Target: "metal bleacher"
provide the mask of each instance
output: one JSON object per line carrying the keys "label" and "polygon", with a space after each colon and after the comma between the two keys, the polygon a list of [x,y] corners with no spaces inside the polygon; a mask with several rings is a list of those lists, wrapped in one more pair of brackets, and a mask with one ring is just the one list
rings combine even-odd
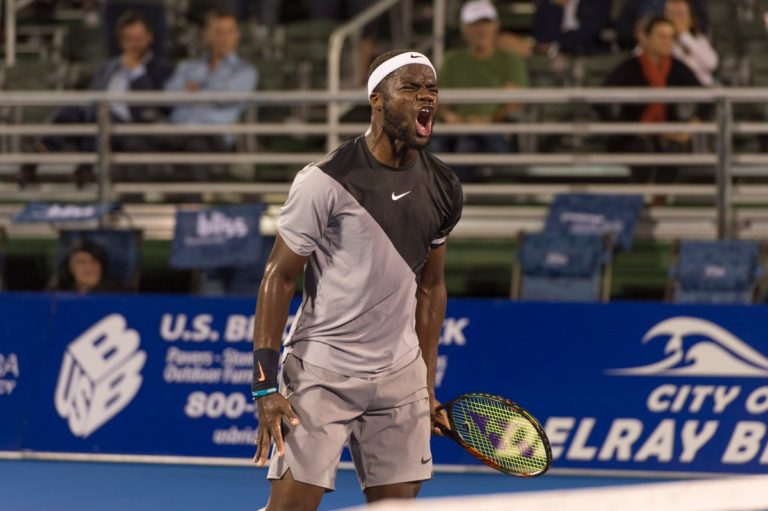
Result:
{"label": "metal bleacher", "polygon": [[[328,48],[328,39],[343,30],[353,39],[365,20],[356,19],[342,26],[319,23],[299,23],[288,26],[264,27],[251,22],[244,27],[243,54],[266,71],[262,92],[224,97],[164,93],[122,96],[91,92],[55,92],[56,87],[82,78],[93,67],[94,55],[71,56],[69,48],[78,47],[77,20],[69,16],[55,37],[23,37],[29,45],[54,49],[19,57],[17,66],[0,74],[0,153],[0,225],[8,225],[10,237],[52,237],[55,231],[49,226],[11,225],[10,218],[26,201],[127,201],[123,213],[110,220],[115,225],[143,228],[147,239],[170,239],[175,209],[194,205],[173,203],[174,195],[196,195],[203,203],[259,200],[271,204],[262,226],[266,233],[274,231],[274,215],[296,171],[323,153],[335,141],[363,132],[365,120],[351,114],[365,108],[365,93],[347,83],[340,83],[338,92],[325,90],[332,78],[327,69],[336,57]],[[518,231],[539,229],[553,194],[576,191],[643,194],[649,206],[641,219],[637,236],[648,239],[739,237],[754,238],[768,235],[768,157],[761,153],[759,141],[768,134],[764,106],[768,99],[768,82],[768,66],[754,49],[768,46],[758,0],[710,0],[713,38],[726,63],[719,80],[734,87],[694,90],[657,91],[595,88],[624,54],[568,58],[556,69],[548,56],[534,56],[529,60],[533,89],[512,91],[454,90],[441,92],[441,102],[518,102],[526,105],[526,114],[516,123],[490,125],[438,126],[435,133],[500,132],[528,137],[521,152],[498,155],[457,154],[443,155],[448,164],[476,164],[487,168],[483,182],[465,185],[467,207],[455,236],[470,239],[514,239]],[[71,126],[47,126],[45,118],[56,105],[98,103],[104,111],[112,101],[174,103],[211,100],[244,100],[251,106],[244,123],[229,126],[113,125],[106,118],[95,124]],[[104,144],[97,153],[35,154],[30,147],[34,136],[58,131],[91,134],[235,133],[241,139],[237,154],[112,153]],[[694,125],[636,125],[596,123],[594,103],[619,101],[707,102],[716,106],[717,118]],[[649,133],[684,131],[696,133],[705,141],[696,153],[662,155],[606,153],[605,135],[637,132]],[[227,175],[213,183],[112,181],[111,170],[122,165],[166,166],[183,163],[221,164],[230,169]],[[673,184],[627,184],[629,165],[675,164],[684,167],[681,182]],[[54,180],[82,162],[96,163],[101,170],[98,185],[81,190]],[[53,180],[21,191],[10,179],[19,163],[40,162],[42,174],[53,175]],[[457,1],[409,2],[414,11],[445,20]],[[513,28],[521,30],[532,13],[531,2],[515,2],[516,8],[500,11]],[[192,52],[195,40],[184,27],[171,26]],[[342,60],[337,73],[349,73],[352,59]],[[20,36],[35,30],[19,27]],[[424,42],[424,34],[414,34],[414,40]],[[660,196],[668,198],[660,206],[655,199]],[[387,2],[400,9],[402,2]]]}

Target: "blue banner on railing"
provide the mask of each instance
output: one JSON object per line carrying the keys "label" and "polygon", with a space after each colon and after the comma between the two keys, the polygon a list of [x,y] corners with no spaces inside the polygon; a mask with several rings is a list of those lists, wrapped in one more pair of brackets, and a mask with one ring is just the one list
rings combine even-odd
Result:
{"label": "blue banner on railing", "polygon": [[47,295],[28,295],[12,296],[0,294],[0,367],[0,451],[19,451],[22,447],[22,427],[29,413],[40,372],[41,351],[49,333],[52,300]]}
{"label": "blue banner on railing", "polygon": [[196,269],[208,270],[222,268],[251,266],[260,257],[262,246],[262,237],[260,233],[260,219],[264,208],[264,204],[247,204],[207,209],[203,211],[177,211],[175,232],[171,252],[170,265],[175,268]]}
{"label": "blue banner on railing", "polygon": [[118,210],[121,207],[119,203],[113,202],[102,204],[68,204],[36,202],[31,202],[26,205],[23,210],[18,213],[13,217],[13,221],[19,223],[27,223],[44,222],[48,223],[65,222],[81,222],[97,220],[103,216]]}
{"label": "blue banner on railing", "polygon": [[[556,468],[596,470],[704,473],[759,473],[768,467],[768,316],[761,307],[676,306],[667,304],[586,304],[520,303],[498,300],[450,300],[441,336],[437,378],[439,398],[444,401],[465,392],[478,391],[504,395],[526,407],[539,418],[551,439]],[[189,297],[129,296],[6,295],[0,298],[4,326],[0,348],[0,387],[11,391],[0,395],[0,449],[7,450],[250,458],[253,454],[256,428],[255,409],[248,396],[251,373],[251,333],[255,301],[246,299],[208,299]],[[472,458],[447,439],[434,439],[433,455],[437,464],[475,464]],[[18,430],[25,423],[19,446]]]}

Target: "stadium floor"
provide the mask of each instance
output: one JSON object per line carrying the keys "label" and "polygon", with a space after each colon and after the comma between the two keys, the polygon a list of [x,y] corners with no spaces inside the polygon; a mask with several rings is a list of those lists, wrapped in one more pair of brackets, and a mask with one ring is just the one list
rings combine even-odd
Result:
{"label": "stadium floor", "polygon": [[[201,511],[205,510],[254,511],[265,505],[268,492],[265,469],[253,467],[237,467],[46,461],[26,460],[0,460],[0,509],[7,511],[117,511],[158,510]],[[610,477],[545,476],[535,479],[523,479],[494,474],[476,474],[439,473],[422,488],[421,497],[448,496],[620,485],[647,482],[653,480]],[[358,505],[364,502],[355,474],[350,470],[340,470],[337,477],[337,491],[326,495],[319,509],[330,510]]]}

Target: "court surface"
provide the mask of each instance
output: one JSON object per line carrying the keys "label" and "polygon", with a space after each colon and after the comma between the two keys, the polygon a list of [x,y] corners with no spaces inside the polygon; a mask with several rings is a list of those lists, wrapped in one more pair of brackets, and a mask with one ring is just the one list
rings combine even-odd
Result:
{"label": "court surface", "polygon": [[[253,467],[169,465],[21,460],[0,460],[0,511],[149,511],[158,510],[201,511],[205,510],[254,511],[265,505],[269,486],[265,479],[266,469]],[[655,481],[651,479],[561,476],[549,475],[533,479],[523,479],[489,473],[477,474],[436,473],[432,481],[424,484],[420,497],[446,496],[620,485]],[[319,509],[332,510],[364,503],[355,473],[350,470],[339,470],[336,483],[337,491],[326,495]]]}

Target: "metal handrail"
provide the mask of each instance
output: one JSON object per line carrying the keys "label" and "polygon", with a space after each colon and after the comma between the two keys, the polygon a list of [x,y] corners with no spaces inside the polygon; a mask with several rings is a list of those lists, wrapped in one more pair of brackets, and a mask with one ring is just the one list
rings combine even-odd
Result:
{"label": "metal handrail", "polygon": [[[327,85],[329,93],[338,94],[341,89],[341,55],[344,43],[347,38],[361,30],[365,25],[404,0],[380,0],[380,1],[366,9],[354,18],[336,29],[330,36],[328,46]],[[327,122],[332,132],[337,128],[340,121],[341,111],[341,106],[339,102],[332,100],[328,103]],[[327,144],[329,150],[339,143],[338,135],[330,133]]]}
{"label": "metal handrail", "polygon": [[[730,237],[732,164],[768,165],[768,154],[733,154],[732,139],[735,134],[768,133],[768,123],[734,123],[732,105],[738,103],[768,101],[768,88],[678,88],[660,89],[638,88],[563,88],[529,90],[479,89],[457,89],[440,92],[441,102],[450,104],[495,102],[532,104],[565,103],[593,104],[604,103],[707,103],[717,106],[715,122],[638,124],[628,123],[533,123],[439,126],[435,133],[548,133],[581,135],[598,134],[683,132],[716,135],[716,153],[672,154],[637,154],[619,153],[597,154],[443,154],[447,164],[502,165],[647,165],[670,164],[685,166],[711,166],[717,169],[717,185],[714,189],[718,211],[718,236]],[[108,169],[110,165],[128,163],[265,163],[285,165],[303,165],[322,155],[312,153],[241,153],[237,154],[109,153],[109,135],[181,133],[247,133],[308,134],[325,135],[328,141],[363,131],[366,124],[341,124],[330,117],[326,123],[299,125],[295,123],[217,126],[193,126],[114,124],[107,113],[111,102],[162,105],[205,102],[217,104],[237,102],[263,106],[293,104],[326,104],[330,109],[341,102],[366,103],[365,93],[359,90],[339,91],[319,91],[297,90],[242,93],[186,93],[150,92],[117,94],[105,92],[0,92],[0,106],[52,106],[69,104],[94,105],[100,113],[97,124],[71,127],[37,125],[0,127],[0,134],[15,136],[57,130],[98,135],[100,143],[98,153],[30,154],[10,153],[0,154],[0,163],[19,162],[97,162],[102,169]],[[101,172],[100,200],[110,199],[108,172]]]}
{"label": "metal handrail", "polygon": [[[697,87],[654,88],[644,87],[587,87],[565,88],[552,87],[531,89],[442,89],[439,94],[440,102],[449,104],[499,103],[551,104],[576,103],[590,104],[659,102],[664,103],[712,103],[725,98],[732,103],[768,103],[768,87],[705,88]],[[31,106],[84,105],[102,102],[114,102],[138,105],[157,105],[203,103],[235,103],[244,102],[259,106],[294,104],[329,104],[333,102],[366,104],[368,100],[365,90],[359,88],[338,91],[315,90],[265,91],[243,92],[172,92],[156,91],[119,93],[100,91],[0,91],[0,104],[10,106],[24,105]]]}

